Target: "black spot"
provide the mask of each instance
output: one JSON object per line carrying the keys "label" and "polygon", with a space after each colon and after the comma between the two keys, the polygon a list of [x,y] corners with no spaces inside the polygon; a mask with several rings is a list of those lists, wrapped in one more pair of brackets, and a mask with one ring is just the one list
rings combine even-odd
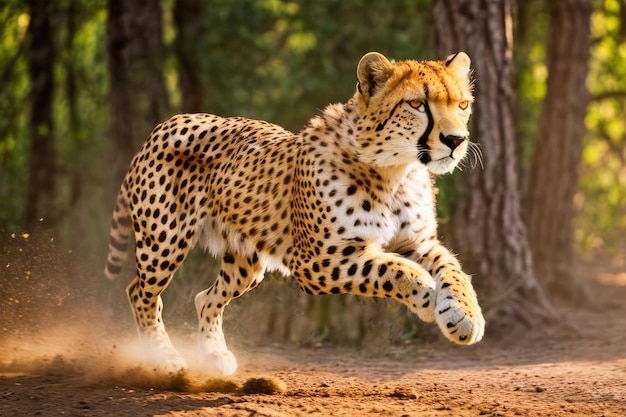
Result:
{"label": "black spot", "polygon": [[358,267],[356,263],[355,263],[351,265],[351,266],[348,270],[348,275],[351,276],[355,275],[357,271]]}
{"label": "black spot", "polygon": [[347,190],[347,195],[352,195],[356,193],[357,189],[358,188],[354,185],[351,185]]}
{"label": "black spot", "polygon": [[353,246],[346,246],[342,251],[342,255],[344,256],[348,256],[352,254],[356,251],[356,248]]}
{"label": "black spot", "polygon": [[381,278],[384,274],[385,274],[387,270],[387,266],[383,264],[381,265],[380,265],[378,273]]}
{"label": "black spot", "polygon": [[337,281],[339,279],[340,275],[340,269],[338,267],[334,267],[336,268],[333,268],[332,274],[331,276],[334,281]]}
{"label": "black spot", "polygon": [[372,268],[372,264],[371,261],[367,261],[364,266],[362,271],[362,275],[363,277],[367,277],[369,274]]}
{"label": "black spot", "polygon": [[383,289],[388,292],[392,291],[393,289],[393,285],[390,281],[386,281],[383,285]]}
{"label": "black spot", "polygon": [[366,201],[363,201],[362,206],[363,209],[368,212],[371,210],[371,205],[369,201],[368,200],[364,200]]}
{"label": "black spot", "polygon": [[223,261],[226,263],[230,264],[234,264],[235,262],[234,256],[228,253],[223,256]]}

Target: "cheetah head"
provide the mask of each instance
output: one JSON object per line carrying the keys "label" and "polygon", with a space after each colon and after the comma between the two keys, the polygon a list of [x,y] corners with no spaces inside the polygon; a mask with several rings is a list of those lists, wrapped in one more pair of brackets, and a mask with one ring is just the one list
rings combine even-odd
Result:
{"label": "cheetah head", "polygon": [[359,116],[356,139],[361,157],[368,162],[381,166],[404,165],[418,160],[435,174],[451,172],[464,157],[470,145],[468,125],[473,100],[470,70],[470,58],[463,52],[452,55],[443,61],[404,61],[392,63],[379,53],[370,52],[359,61],[357,72],[358,84],[354,99],[358,102]]}

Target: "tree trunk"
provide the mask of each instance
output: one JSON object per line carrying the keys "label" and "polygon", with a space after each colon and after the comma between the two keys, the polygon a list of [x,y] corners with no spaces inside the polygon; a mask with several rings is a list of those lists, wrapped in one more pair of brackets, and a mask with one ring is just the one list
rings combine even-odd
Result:
{"label": "tree trunk", "polygon": [[31,140],[31,144],[25,216],[26,223],[32,223],[43,217],[54,222],[54,210],[56,183],[56,167],[55,163],[56,155],[53,137],[53,105],[55,52],[51,19],[54,6],[54,2],[47,0],[27,0],[30,15],[28,69],[31,82],[31,86],[29,98],[30,110],[29,128]]}
{"label": "tree trunk", "polygon": [[[66,12],[66,27],[67,33],[65,41],[65,50],[69,52],[64,61],[64,68],[66,73],[65,84],[68,112],[68,129],[69,141],[76,154],[82,154],[84,147],[84,142],[80,136],[80,110],[78,100],[78,75],[76,69],[76,62],[74,58],[74,43],[79,23],[79,7],[78,0],[68,0]],[[82,193],[84,170],[85,166],[81,164],[77,164],[69,168],[69,198],[64,207],[75,207],[78,203]]]}
{"label": "tree trunk", "polygon": [[108,0],[107,44],[108,62],[111,79],[110,93],[111,113],[110,135],[113,148],[113,170],[117,188],[124,177],[132,157],[154,126],[169,115],[169,99],[162,71],[165,58],[165,48],[163,43],[162,12],[159,0],[134,1],[118,0]]}
{"label": "tree trunk", "polygon": [[193,0],[176,0],[173,13],[177,32],[175,44],[175,51],[178,62],[179,85],[182,99],[182,113],[194,113],[203,111],[204,106],[205,88],[201,75],[202,65],[196,40],[202,36],[206,36],[202,29],[202,21],[204,10],[204,3]]}
{"label": "tree trunk", "polygon": [[453,240],[455,250],[459,252],[468,273],[479,273],[475,282],[485,297],[491,297],[499,304],[487,315],[498,319],[500,324],[521,321],[530,326],[539,319],[552,317],[554,311],[534,276],[531,252],[521,214],[514,122],[514,103],[512,50],[511,5],[510,0],[434,0],[433,7],[436,52],[442,57],[461,50],[468,52],[473,61],[476,83],[472,136],[480,141],[485,166],[463,174],[463,196],[453,216]]}
{"label": "tree trunk", "polygon": [[573,201],[578,184],[579,172],[585,127],[584,121],[590,96],[585,84],[589,66],[590,50],[590,22],[592,9],[590,0],[562,0],[550,3],[550,22],[547,44],[547,66],[549,73],[547,84],[547,93],[542,106],[536,138],[527,200],[528,228],[533,254],[535,274],[549,293],[573,301],[580,301],[585,292],[582,282],[576,282],[573,270],[573,220],[575,215]]}

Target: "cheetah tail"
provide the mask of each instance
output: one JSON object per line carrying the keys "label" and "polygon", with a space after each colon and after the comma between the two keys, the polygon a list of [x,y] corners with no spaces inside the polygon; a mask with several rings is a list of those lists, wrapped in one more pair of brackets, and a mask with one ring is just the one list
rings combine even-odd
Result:
{"label": "cheetah tail", "polygon": [[106,266],[104,272],[106,277],[112,280],[116,279],[119,275],[126,258],[131,229],[131,217],[128,203],[124,196],[125,189],[123,186],[118,195],[115,208],[113,214],[109,237],[109,251]]}

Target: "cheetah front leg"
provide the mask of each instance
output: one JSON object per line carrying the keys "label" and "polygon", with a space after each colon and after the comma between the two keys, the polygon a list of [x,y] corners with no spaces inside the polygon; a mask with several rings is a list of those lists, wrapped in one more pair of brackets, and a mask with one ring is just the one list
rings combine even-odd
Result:
{"label": "cheetah front leg", "polygon": [[222,376],[233,374],[237,368],[237,360],[231,351],[227,348],[222,327],[222,318],[224,309],[231,300],[242,295],[259,284],[264,276],[264,269],[255,253],[248,257],[235,254],[227,253],[223,255],[219,275],[212,287],[197,294],[195,300],[195,304],[199,320],[198,343],[204,370],[211,375]]}
{"label": "cheetah front leg", "polygon": [[477,296],[471,282],[471,277],[464,273],[456,257],[440,243],[437,243],[425,252],[417,252],[412,256],[434,277],[436,284],[436,321],[444,335],[451,341],[461,344],[472,344],[481,340],[484,334],[485,322],[481,309],[478,303]]}
{"label": "cheetah front leg", "polygon": [[290,268],[294,277],[305,291],[312,294],[325,294],[348,293],[357,295],[396,299],[405,305],[425,322],[435,321],[435,281],[420,265],[397,254],[385,252],[376,245],[367,246],[363,245],[348,245],[341,247],[327,247],[328,258],[322,257],[302,265],[297,264],[302,261],[293,260]]}

